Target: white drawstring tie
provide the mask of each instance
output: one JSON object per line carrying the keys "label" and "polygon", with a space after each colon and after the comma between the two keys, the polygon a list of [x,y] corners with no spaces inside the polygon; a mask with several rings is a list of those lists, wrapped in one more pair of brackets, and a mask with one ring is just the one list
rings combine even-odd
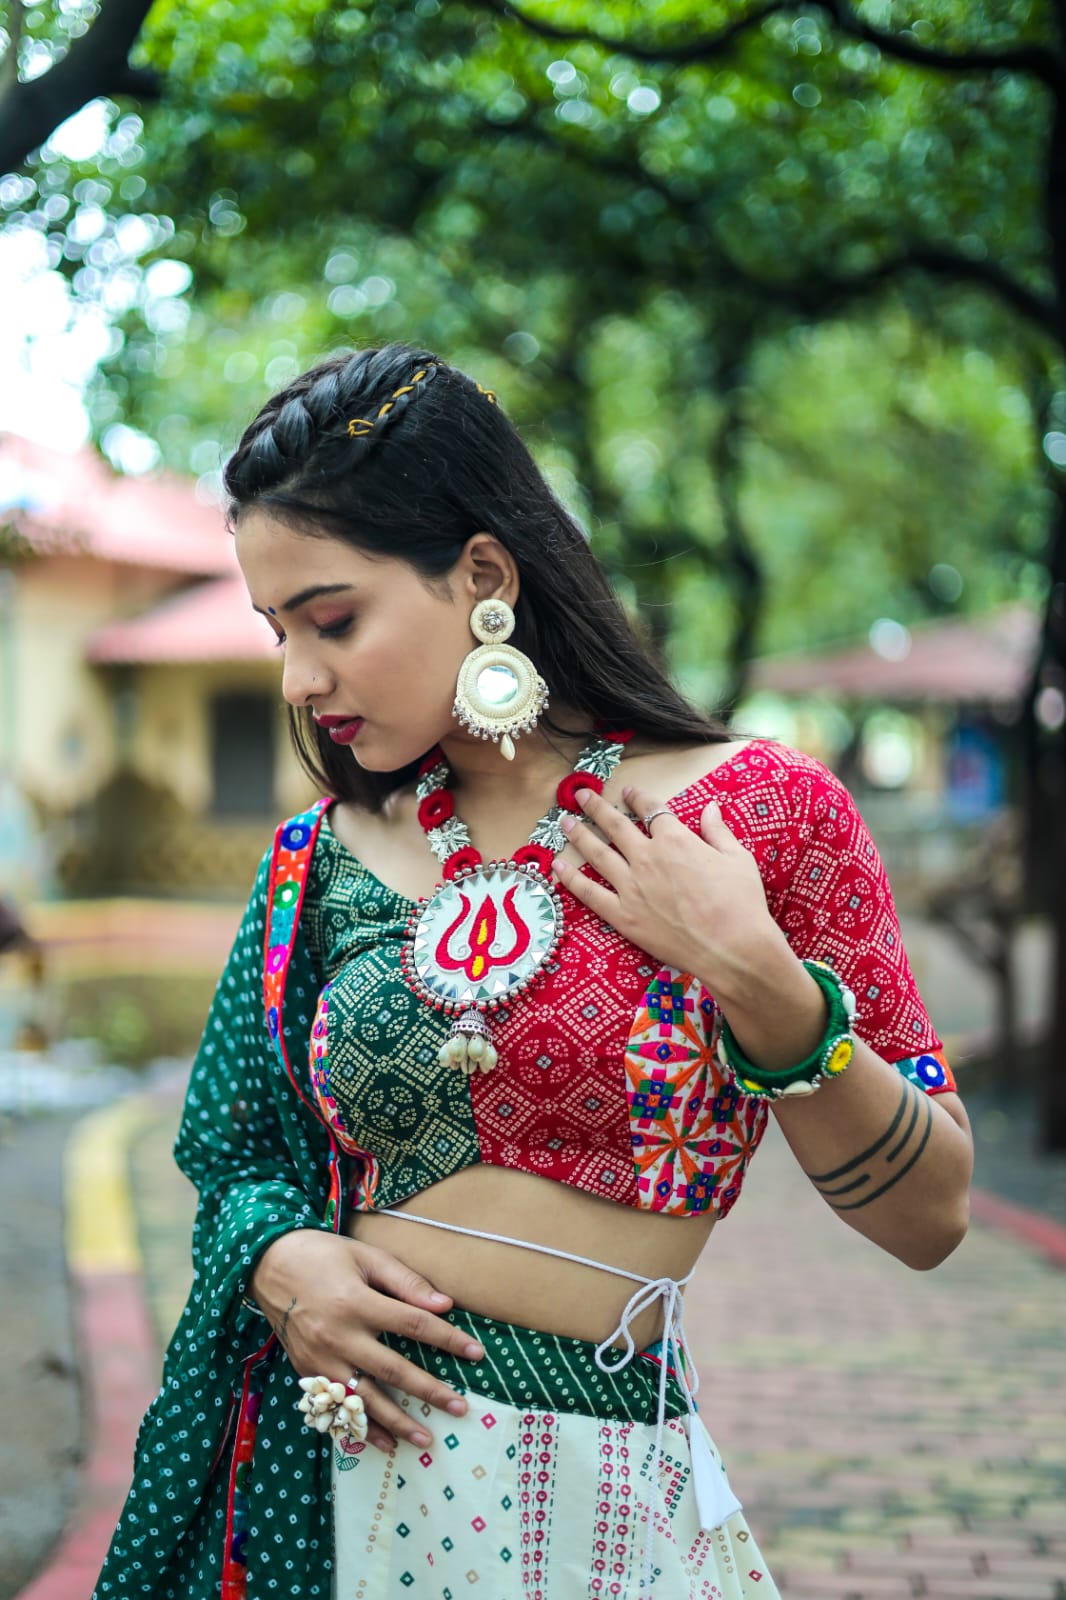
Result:
{"label": "white drawstring tie", "polygon": [[[626,1367],[637,1353],[629,1322],[661,1300],[663,1312],[658,1400],[654,1454],[657,1475],[662,1469],[669,1368],[673,1367],[689,1413],[689,1438],[694,1490],[701,1529],[711,1531],[741,1507],[720,1464],[715,1461],[694,1401],[700,1383],[684,1329],[682,1288],[692,1279],[694,1268],[683,1278],[642,1279],[622,1311],[617,1328],[595,1350],[595,1362],[608,1375]],[[643,1563],[642,1589],[651,1594],[653,1555],[653,1519],[649,1516]],[[619,1359],[608,1363],[605,1356],[614,1349],[620,1337],[624,1347]],[[635,1279],[638,1275],[619,1271],[619,1275]]]}
{"label": "white drawstring tie", "polygon": [[[701,1530],[712,1531],[741,1508],[720,1461],[716,1461],[694,1401],[700,1383],[684,1329],[682,1288],[690,1282],[694,1268],[682,1279],[663,1277],[654,1279],[580,1255],[510,1237],[432,1219],[409,1212],[387,1209],[377,1213],[455,1233],[532,1251],[622,1277],[638,1285],[623,1309],[616,1329],[595,1348],[594,1358],[598,1368],[609,1376],[625,1369],[638,1353],[630,1327],[633,1320],[661,1300],[663,1317],[654,1456],[656,1476],[662,1473],[669,1369],[673,1368],[686,1403],[693,1486]],[[641,1583],[643,1593],[650,1596],[652,1587],[654,1520],[649,1507]],[[608,1362],[606,1356],[614,1350],[619,1359]],[[620,1339],[623,1347],[619,1353],[615,1346]]]}

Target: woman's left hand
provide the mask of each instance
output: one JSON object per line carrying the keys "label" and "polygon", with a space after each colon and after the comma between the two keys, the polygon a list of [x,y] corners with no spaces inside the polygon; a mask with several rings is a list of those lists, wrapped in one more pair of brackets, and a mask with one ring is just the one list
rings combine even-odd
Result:
{"label": "woman's left hand", "polygon": [[[636,818],[658,811],[647,831],[595,791],[583,789],[578,796],[585,819],[563,817],[562,825],[576,854],[607,882],[601,885],[580,870],[581,863],[558,855],[552,865],[560,882],[577,898],[632,943],[665,964],[698,977],[716,996],[725,997],[762,956],[770,944],[783,944],[783,936],[771,918],[757,864],[721,818],[720,808],[712,803],[703,808],[699,836],[663,807],[663,802],[641,789],[626,787],[621,794]],[[585,823],[595,824],[603,839]]]}

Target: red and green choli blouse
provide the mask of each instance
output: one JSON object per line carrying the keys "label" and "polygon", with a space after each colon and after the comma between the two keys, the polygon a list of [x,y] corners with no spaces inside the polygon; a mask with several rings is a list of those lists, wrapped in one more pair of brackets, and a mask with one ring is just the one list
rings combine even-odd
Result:
{"label": "red and green choli blouse", "polygon": [[[333,835],[326,815],[293,821],[302,846],[278,866],[273,893],[282,918],[279,946],[299,882],[307,877],[301,916],[324,982],[309,1040],[309,1079],[319,1111],[351,1164],[348,1203],[358,1209],[384,1209],[477,1162],[527,1171],[623,1204],[675,1216],[728,1213],[766,1125],[766,1101],[741,1093],[714,1056],[719,1014],[713,996],[694,975],[663,966],[608,926],[564,889],[565,934],[556,954],[533,987],[492,1020],[500,1062],[492,1072],[468,1077],[437,1060],[450,1020],[418,1000],[401,977],[400,954],[412,903],[376,879]],[[758,862],[771,911],[798,956],[828,960],[857,995],[857,1032],[878,1053],[930,1094],[955,1086],[911,974],[883,864],[847,790],[820,762],[758,739],[668,802],[672,811],[694,831],[710,799]]]}

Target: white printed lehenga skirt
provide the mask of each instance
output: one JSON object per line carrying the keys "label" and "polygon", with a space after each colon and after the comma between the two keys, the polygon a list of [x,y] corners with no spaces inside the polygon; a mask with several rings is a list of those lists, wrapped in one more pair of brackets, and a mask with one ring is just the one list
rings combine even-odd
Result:
{"label": "white printed lehenga skirt", "polygon": [[[656,1416],[660,1373],[657,1359],[639,1356],[620,1372],[605,1374],[593,1361],[595,1346],[456,1311],[448,1316],[483,1344],[486,1358],[476,1365],[400,1338],[386,1336],[385,1343],[465,1393],[469,1410],[459,1419],[398,1394],[394,1398],[424,1421],[435,1441],[424,1450],[402,1440],[388,1457],[368,1445],[333,1449],[334,1600],[569,1600],[753,1600],[781,1598],[739,1509],[712,1529],[700,1528],[688,1431],[704,1424],[690,1417],[683,1391],[671,1374],[661,1449],[656,1453]],[[724,1504],[737,1505],[722,1473]],[[643,1587],[650,1553],[651,1587]]]}

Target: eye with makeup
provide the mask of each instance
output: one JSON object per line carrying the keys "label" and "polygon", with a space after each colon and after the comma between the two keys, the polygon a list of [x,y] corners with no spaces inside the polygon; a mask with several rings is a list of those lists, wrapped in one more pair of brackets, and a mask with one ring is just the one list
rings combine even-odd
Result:
{"label": "eye with makeup", "polygon": [[[333,621],[315,625],[319,638],[324,639],[341,639],[350,631],[355,618],[350,614]],[[276,629],[275,644],[277,648],[283,648],[288,636],[283,632]]]}
{"label": "eye with makeup", "polygon": [[342,638],[348,633],[354,623],[354,617],[351,613],[330,622],[317,624],[317,630],[320,638],[327,639]]}

